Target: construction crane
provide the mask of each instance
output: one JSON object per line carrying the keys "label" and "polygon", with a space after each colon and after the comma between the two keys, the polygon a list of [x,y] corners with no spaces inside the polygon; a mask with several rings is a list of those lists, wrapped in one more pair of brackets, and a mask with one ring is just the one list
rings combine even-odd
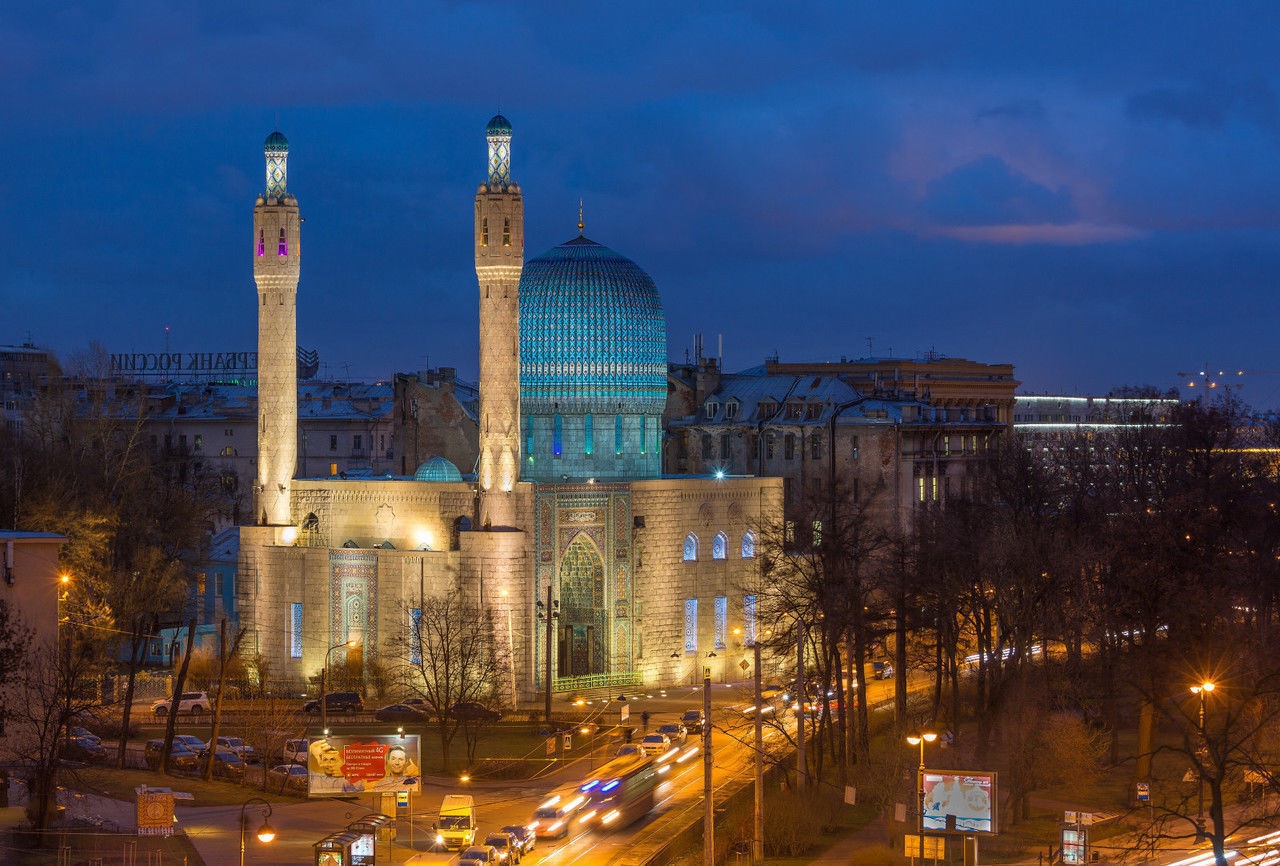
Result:
{"label": "construction crane", "polygon": [[1207,391],[1219,388],[1243,388],[1246,383],[1239,381],[1229,381],[1233,378],[1256,375],[1279,374],[1280,370],[1256,370],[1244,369],[1231,371],[1227,370],[1220,370],[1214,373],[1206,362],[1202,370],[1195,372],[1178,372],[1178,376],[1187,381],[1187,387],[1194,388],[1198,386]]}

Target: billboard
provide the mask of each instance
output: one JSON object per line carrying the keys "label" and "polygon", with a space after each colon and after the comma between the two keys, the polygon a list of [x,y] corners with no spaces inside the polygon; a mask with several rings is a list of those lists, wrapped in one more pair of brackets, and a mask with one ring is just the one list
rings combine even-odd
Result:
{"label": "billboard", "polygon": [[309,774],[308,795],[314,797],[348,796],[354,793],[420,791],[420,737],[416,735],[338,736],[313,740],[309,745],[307,762]]}
{"label": "billboard", "polygon": [[924,792],[923,826],[926,831],[951,831],[971,833],[997,833],[997,795],[996,776],[995,772],[943,771],[923,770],[921,777],[921,788]]}

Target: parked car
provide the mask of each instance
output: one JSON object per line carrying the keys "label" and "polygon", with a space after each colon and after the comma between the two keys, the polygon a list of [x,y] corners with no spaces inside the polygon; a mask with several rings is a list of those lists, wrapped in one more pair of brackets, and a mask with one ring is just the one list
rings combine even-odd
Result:
{"label": "parked car", "polygon": [[516,864],[520,862],[522,850],[515,840],[513,835],[501,831],[487,834],[484,840],[484,845],[493,847],[497,852],[500,863]]}
{"label": "parked car", "polygon": [[419,711],[425,714],[430,714],[431,708],[427,701],[420,697],[409,697],[402,700],[401,703]]}
{"label": "parked car", "polygon": [[206,744],[198,737],[188,734],[175,734],[173,738],[173,742],[181,745],[194,752],[198,753],[204,749]]}
{"label": "parked car", "polygon": [[87,728],[73,726],[68,728],[67,734],[69,738],[82,739],[88,740],[101,745],[101,740],[99,736],[86,729]]}
{"label": "parked car", "polygon": [[305,765],[308,760],[308,753],[309,741],[305,738],[296,738],[285,741],[282,751],[282,760],[287,763],[296,763]]}
{"label": "parked car", "polygon": [[874,679],[880,680],[891,679],[894,675],[894,669],[892,664],[886,661],[872,662],[873,674]]}
{"label": "parked car", "polygon": [[[342,691],[340,692],[331,692],[325,696],[325,708],[328,713],[341,712],[354,713],[364,711],[363,698],[355,691]],[[303,707],[304,711],[309,714],[316,715],[320,713],[320,699],[314,699],[306,702]]]}
{"label": "parked car", "polygon": [[645,736],[641,741],[641,744],[647,752],[655,755],[661,755],[667,751],[672,747],[672,741],[664,734],[658,733],[654,733]]}
{"label": "parked car", "polygon": [[[180,743],[174,742],[170,750],[168,766],[171,771],[186,772],[194,772],[197,768],[198,754]],[[159,769],[163,755],[164,739],[153,739],[147,741],[144,748],[144,760],[148,768],[154,770]]]}
{"label": "parked car", "polygon": [[532,829],[525,825],[505,825],[500,829],[504,832],[511,834],[517,841],[521,848],[521,856],[531,852],[536,848],[536,835]]}
{"label": "parked car", "polygon": [[701,710],[688,710],[681,716],[681,723],[689,734],[699,734],[703,733],[704,717]]}
{"label": "parked car", "polygon": [[470,846],[463,851],[459,856],[459,866],[470,863],[491,864],[497,864],[499,859],[497,850],[491,846]]}
{"label": "parked car", "polygon": [[[178,698],[176,704],[178,714],[184,714],[201,715],[209,710],[210,702],[207,694],[203,691],[183,692]],[[171,699],[165,698],[152,703],[152,712],[158,717],[165,717],[169,712],[171,707],[175,702]]]}
{"label": "parked car", "polygon": [[295,763],[275,765],[266,772],[266,790],[281,793],[289,792],[306,794],[308,790],[309,772],[304,764]]}
{"label": "parked car", "polygon": [[[244,761],[235,753],[229,750],[218,750],[213,753],[213,777],[239,782],[244,779],[246,768]],[[210,750],[202,749],[198,756],[200,760],[201,766],[210,759]]]}
{"label": "parked car", "polygon": [[427,714],[405,703],[389,705],[378,709],[374,712],[375,720],[385,722],[398,722],[419,723],[427,721]]}
{"label": "parked car", "polygon": [[[254,748],[242,738],[226,736],[218,736],[217,749],[231,751],[238,755],[246,764],[258,763],[260,758]],[[208,748],[210,744],[206,741],[202,748]]]}
{"label": "parked car", "polygon": [[451,706],[450,715],[455,718],[470,721],[497,722],[501,717],[501,712],[486,707],[478,702],[461,702]]}
{"label": "parked car", "polygon": [[108,760],[109,754],[106,748],[98,740],[84,737],[70,737],[61,741],[59,745],[59,755],[63,760],[94,764],[104,763]]}
{"label": "parked car", "polygon": [[657,733],[666,735],[672,743],[683,744],[686,740],[687,736],[687,732],[683,724],[679,723],[669,723],[657,727]]}

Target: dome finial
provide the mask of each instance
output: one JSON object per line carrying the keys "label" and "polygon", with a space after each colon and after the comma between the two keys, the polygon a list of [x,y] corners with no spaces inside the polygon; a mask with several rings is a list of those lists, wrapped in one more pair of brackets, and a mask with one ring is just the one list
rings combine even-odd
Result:
{"label": "dome finial", "polygon": [[583,201],[580,197],[579,204],[579,218],[577,226],[579,230],[579,236],[583,237],[585,225],[583,218]]}

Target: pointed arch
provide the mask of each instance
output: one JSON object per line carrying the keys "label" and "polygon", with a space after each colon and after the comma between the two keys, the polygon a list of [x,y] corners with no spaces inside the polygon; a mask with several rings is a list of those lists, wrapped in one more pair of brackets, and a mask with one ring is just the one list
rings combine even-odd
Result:
{"label": "pointed arch", "polygon": [[755,557],[756,541],[756,536],[752,531],[748,531],[742,536],[741,543],[741,558],[748,559]]}
{"label": "pointed arch", "polygon": [[713,540],[712,551],[712,557],[716,560],[723,560],[727,558],[727,535],[722,531],[717,533]]}
{"label": "pointed arch", "polygon": [[684,561],[696,561],[698,557],[699,540],[696,534],[690,533],[685,538],[683,550],[683,557]]}
{"label": "pointed arch", "polygon": [[560,625],[561,645],[558,655],[560,676],[580,676],[604,673],[608,670],[607,646],[608,636],[608,602],[604,558],[594,539],[583,531],[571,540],[562,557],[560,567]]}

